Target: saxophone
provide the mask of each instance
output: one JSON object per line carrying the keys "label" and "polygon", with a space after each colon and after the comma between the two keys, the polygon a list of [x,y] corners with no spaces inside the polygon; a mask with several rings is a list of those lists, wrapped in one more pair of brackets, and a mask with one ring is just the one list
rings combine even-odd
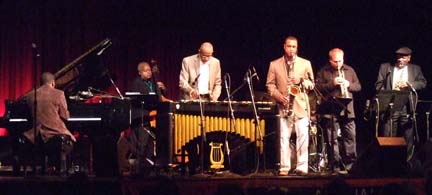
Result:
{"label": "saxophone", "polygon": [[[292,117],[294,116],[293,109],[293,103],[295,96],[299,94],[301,91],[301,90],[299,86],[292,83],[291,83],[287,86],[288,96],[288,102],[289,102],[284,108],[284,116],[287,117]],[[292,78],[293,76],[293,63],[292,63],[289,65],[288,78]]]}
{"label": "saxophone", "polygon": [[[342,82],[340,85],[341,94],[341,98],[351,98],[346,85],[345,82]],[[343,79],[344,81],[345,79],[344,70],[343,72],[342,67],[341,67],[339,68],[338,69],[339,77]]]}

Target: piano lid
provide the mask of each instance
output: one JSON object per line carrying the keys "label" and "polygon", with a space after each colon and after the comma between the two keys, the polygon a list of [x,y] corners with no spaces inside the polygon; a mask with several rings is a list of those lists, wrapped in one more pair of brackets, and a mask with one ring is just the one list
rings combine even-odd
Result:
{"label": "piano lid", "polygon": [[106,49],[112,45],[111,40],[107,38],[96,45],[77,58],[62,68],[54,74],[56,79],[56,88],[60,89],[64,91],[66,95],[66,97],[77,94],[79,90],[80,91],[88,90],[89,87],[99,88],[102,89],[107,88],[111,84],[109,79],[110,77],[109,70],[100,62],[101,60],[100,58]]}

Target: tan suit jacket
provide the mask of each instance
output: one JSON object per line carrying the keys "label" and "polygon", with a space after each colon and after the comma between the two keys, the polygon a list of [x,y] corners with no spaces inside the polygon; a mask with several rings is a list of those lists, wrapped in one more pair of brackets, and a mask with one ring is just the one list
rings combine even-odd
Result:
{"label": "tan suit jacket", "polygon": [[[37,116],[36,114],[37,122],[37,133],[40,133],[43,141],[46,142],[55,135],[63,134],[68,135],[75,141],[75,139],[67,128],[63,120],[69,119],[70,114],[67,108],[67,105],[64,93],[63,91],[53,88],[47,85],[43,85],[37,89]],[[24,97],[33,113],[34,107],[34,91]],[[34,142],[34,132],[33,128],[23,133],[30,141]]]}
{"label": "tan suit jacket", "polygon": [[[179,78],[179,85],[181,93],[181,99],[186,100],[191,100],[190,94],[192,90],[196,88],[193,84],[199,74],[200,59],[198,54],[197,54],[184,58],[182,62],[182,67]],[[220,62],[217,58],[211,57],[209,61],[209,76],[210,74],[209,83],[209,90],[210,90],[209,94],[212,101],[217,101],[221,93],[221,73]]]}
{"label": "tan suit jacket", "polygon": [[[281,100],[288,95],[288,69],[283,56],[271,62],[268,71],[266,85],[268,92],[277,102],[281,104]],[[296,57],[293,67],[293,76],[302,78],[303,82],[311,82],[310,79],[313,79],[313,72],[312,67],[310,61],[307,60],[300,57]],[[302,118],[308,116],[310,111],[309,104],[308,95],[303,91],[294,97],[293,107],[294,115],[298,118]],[[279,108],[283,108],[282,104]]]}

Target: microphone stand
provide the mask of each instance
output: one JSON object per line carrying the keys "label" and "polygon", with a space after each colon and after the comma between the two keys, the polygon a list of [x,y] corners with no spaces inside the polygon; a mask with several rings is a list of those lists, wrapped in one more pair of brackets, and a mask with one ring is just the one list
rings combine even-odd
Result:
{"label": "microphone stand", "polygon": [[242,84],[233,91],[230,95],[231,96],[226,97],[224,100],[224,101],[229,100],[227,99],[233,97],[233,95],[237,92],[242,88],[243,88],[243,86],[247,83],[243,82],[242,83]]}
{"label": "microphone stand", "polygon": [[[263,144],[264,147],[265,143],[264,145],[263,135],[261,129],[260,130],[259,118],[256,107],[255,101],[254,99],[253,86],[251,82],[251,72],[248,70],[246,74],[246,80],[248,85],[251,98],[252,105],[254,113],[255,125],[255,136],[259,138],[256,138],[256,155],[255,153],[256,161],[256,165],[254,173],[257,173],[259,168],[260,161],[259,158],[260,158],[259,153],[259,147],[257,146],[257,142],[262,140]],[[265,150],[263,150],[263,160],[264,158],[263,165],[264,169],[266,168],[265,161]],[[258,137],[257,135],[258,133]]]}
{"label": "microphone stand", "polygon": [[[230,112],[230,117],[232,128],[230,128],[230,132],[231,132],[233,128],[236,133],[236,123],[235,119],[234,110],[232,107],[231,97],[230,92],[230,87],[229,87],[231,82],[228,83],[227,78],[230,82],[230,76],[227,72],[224,79],[226,92],[227,94],[228,104]],[[226,131],[225,138],[225,148],[227,152],[228,158],[228,164],[231,169],[231,167],[230,150],[228,140],[228,131]]]}
{"label": "microphone stand", "polygon": [[[246,83],[245,81],[247,80],[245,79],[244,78],[242,84],[233,91],[230,95],[230,96],[227,97],[223,100],[226,101],[228,100],[228,98],[232,98],[234,94],[235,94],[242,88],[243,88]],[[251,75],[250,70],[249,68],[247,71],[248,74],[249,72],[249,75]],[[253,76],[249,76],[252,77],[253,77]]]}
{"label": "microphone stand", "polygon": [[[315,135],[315,137],[311,140],[313,141],[316,148],[316,152],[315,155],[318,156],[317,161],[317,165],[316,172],[318,172],[320,171],[320,167],[319,165],[320,161],[320,157],[318,153],[318,146],[317,135]],[[312,132],[312,126],[311,111],[310,106],[311,105],[307,104],[306,105],[307,114],[309,122],[308,127],[308,132]],[[303,85],[304,94],[304,98],[309,102],[309,98],[305,88]],[[308,79],[312,82],[313,86],[313,89],[315,89],[315,85],[313,79],[311,78],[310,77],[308,73]],[[312,167],[311,167],[312,169],[314,168]]]}
{"label": "microphone stand", "polygon": [[113,86],[115,87],[116,91],[122,100],[124,99],[124,98],[119,89],[113,80],[110,74],[108,72],[109,79]]}
{"label": "microphone stand", "polygon": [[[37,85],[38,81],[37,66],[37,59],[39,55],[37,51],[37,45],[34,43],[32,43],[33,55],[33,66],[34,72],[33,70],[34,76],[34,100],[33,105],[34,103],[33,114],[33,131],[34,135],[33,139],[35,147],[33,148],[34,150],[34,154],[36,154],[37,151],[35,151],[39,146],[38,140],[37,137],[38,132],[37,131]],[[36,161],[33,166],[33,171],[36,175]],[[41,165],[45,165],[43,161]]]}
{"label": "microphone stand", "polygon": [[196,82],[194,82],[195,86],[195,90],[196,90],[198,94],[198,98],[200,110],[200,121],[201,119],[200,128],[201,133],[200,152],[200,163],[201,169],[199,174],[194,176],[199,177],[209,177],[210,175],[205,174],[204,171],[204,143],[206,142],[205,123],[204,108],[203,101],[199,93],[198,87],[198,83],[197,85],[199,74],[196,79]]}
{"label": "microphone stand", "polygon": [[[321,138],[325,141],[321,141],[320,143],[321,145],[321,150],[319,154],[318,153],[318,143],[317,139],[315,139],[317,150],[317,154],[318,158],[316,164],[317,168],[316,169],[317,172],[320,172],[326,169],[327,167],[326,163],[325,165],[326,160],[328,163],[327,150],[326,142],[324,131],[326,131],[325,133],[327,134],[327,130],[325,130],[321,127],[320,126],[321,134]],[[313,79],[308,75],[308,77],[312,82],[314,86],[313,89],[312,89],[317,97],[317,99],[322,99],[320,100],[326,101],[328,100],[321,92],[318,88],[315,87],[316,85]],[[325,169],[321,169],[320,165],[322,160],[324,160],[324,166],[326,167],[322,167]],[[319,102],[318,105],[322,103],[323,102]]]}
{"label": "microphone stand", "polygon": [[432,110],[432,106],[430,106],[429,110],[425,113],[426,115],[426,136],[427,134],[426,138],[426,142],[429,142],[430,138],[430,124],[429,120],[430,118],[430,114]]}
{"label": "microphone stand", "polygon": [[[414,102],[413,92],[415,95],[415,97],[418,97],[418,95],[414,88],[413,88],[411,84],[409,84],[409,86],[411,89],[410,96],[409,94],[410,105],[412,109],[411,111],[412,115],[412,126],[415,134],[413,146],[414,146],[417,144],[419,144],[419,138],[417,126],[416,113],[417,100]],[[412,152],[411,156],[408,157],[408,159],[411,159],[413,154]]]}

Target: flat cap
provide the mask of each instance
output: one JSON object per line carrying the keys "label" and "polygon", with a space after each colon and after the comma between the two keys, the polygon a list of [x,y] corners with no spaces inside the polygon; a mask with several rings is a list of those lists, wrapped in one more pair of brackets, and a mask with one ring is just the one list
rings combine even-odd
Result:
{"label": "flat cap", "polygon": [[410,48],[406,47],[402,47],[395,51],[396,54],[409,55],[411,55],[412,51]]}

